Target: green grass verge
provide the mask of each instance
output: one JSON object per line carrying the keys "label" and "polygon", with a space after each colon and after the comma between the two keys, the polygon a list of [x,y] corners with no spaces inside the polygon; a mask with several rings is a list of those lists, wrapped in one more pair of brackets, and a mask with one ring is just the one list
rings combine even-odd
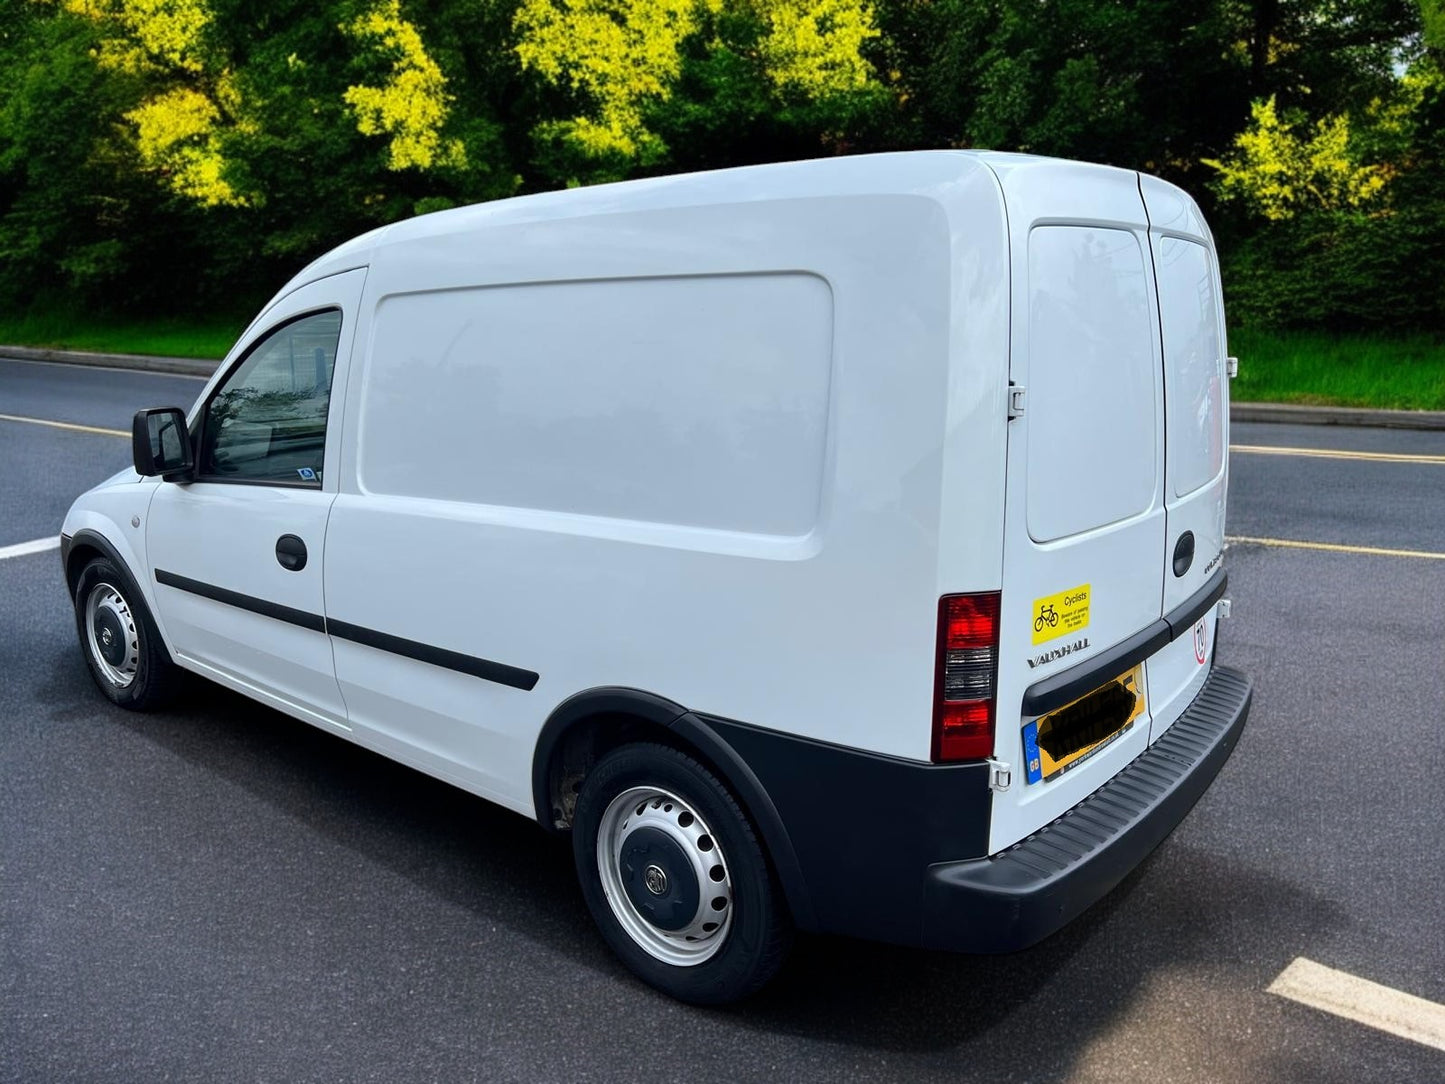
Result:
{"label": "green grass verge", "polygon": [[[1230,334],[1230,349],[1241,359],[1240,372],[1230,392],[1239,402],[1271,402],[1421,410],[1445,410],[1445,339],[1428,335],[1390,337],[1234,328]],[[205,321],[176,319],[150,320],[50,315],[0,316],[0,344],[211,359],[222,358],[245,325],[245,318]]]}
{"label": "green grass verge", "polygon": [[0,344],[125,354],[141,354],[218,360],[224,356],[245,326],[246,319],[220,319],[205,321],[178,319],[159,319],[151,320],[41,314],[16,316],[0,313]]}
{"label": "green grass verge", "polygon": [[1445,339],[1428,335],[1389,337],[1356,334],[1336,335],[1320,332],[1279,332],[1240,328],[1230,330],[1230,352],[1240,357],[1240,372],[1230,391],[1234,401],[1271,402],[1410,410],[1445,410]]}

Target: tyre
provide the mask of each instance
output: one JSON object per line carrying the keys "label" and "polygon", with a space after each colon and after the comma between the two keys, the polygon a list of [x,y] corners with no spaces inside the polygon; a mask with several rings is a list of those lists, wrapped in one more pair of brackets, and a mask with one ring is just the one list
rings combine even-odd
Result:
{"label": "tyre", "polygon": [[777,972],[791,942],[792,928],[780,890],[758,837],[734,798],[710,771],[687,755],[659,744],[632,744],[605,755],[583,782],[574,816],[573,846],[578,875],[589,910],[611,948],[636,975],[660,990],[692,1004],[718,1004],[737,1000],[757,990]]}
{"label": "tyre", "polygon": [[142,596],[131,577],[107,558],[96,558],[85,567],[79,578],[74,598],[75,615],[81,648],[92,676],[100,690],[117,706],[138,711],[154,710],[170,702],[182,686],[184,672],[172,662]]}

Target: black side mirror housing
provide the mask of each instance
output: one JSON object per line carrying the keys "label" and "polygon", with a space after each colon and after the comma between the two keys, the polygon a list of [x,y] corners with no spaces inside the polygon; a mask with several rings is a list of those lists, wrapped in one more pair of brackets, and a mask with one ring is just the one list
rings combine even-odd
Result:
{"label": "black side mirror housing", "polygon": [[139,475],[151,477],[158,476],[164,481],[190,482],[194,475],[194,452],[184,412],[177,407],[142,409],[133,417],[132,436],[134,468]]}

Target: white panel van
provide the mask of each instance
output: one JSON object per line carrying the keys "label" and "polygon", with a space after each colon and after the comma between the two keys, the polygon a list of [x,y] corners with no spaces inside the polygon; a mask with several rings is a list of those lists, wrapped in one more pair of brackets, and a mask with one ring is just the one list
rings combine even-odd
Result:
{"label": "white panel van", "polygon": [[250,325],[192,408],[143,411],[134,420],[134,467],[79,498],[63,524],[62,553],[83,652],[102,692],[128,709],[159,705],[189,670],[571,835],[583,894],[607,942],[642,979],[685,1000],[714,1003],[747,995],[777,970],[795,928],[968,952],[1010,951],[1043,939],[1110,890],[1181,821],[1232,751],[1249,710],[1251,683],[1213,661],[1222,601],[1228,417],[1225,335],[1214,243],[1192,200],[1177,188],[1131,171],[997,153],[925,152],[774,165],[532,196],[428,215],[368,233],[324,256],[291,281]]}

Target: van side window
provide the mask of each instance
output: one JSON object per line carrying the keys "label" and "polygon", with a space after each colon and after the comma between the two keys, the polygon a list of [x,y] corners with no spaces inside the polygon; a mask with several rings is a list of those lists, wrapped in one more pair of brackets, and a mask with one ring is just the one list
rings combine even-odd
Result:
{"label": "van side window", "polygon": [[252,346],[247,356],[211,398],[203,415],[198,474],[215,481],[286,483],[320,487],[322,478],[324,446],[331,384],[341,325],[341,312],[330,310],[305,316],[281,325]]}

